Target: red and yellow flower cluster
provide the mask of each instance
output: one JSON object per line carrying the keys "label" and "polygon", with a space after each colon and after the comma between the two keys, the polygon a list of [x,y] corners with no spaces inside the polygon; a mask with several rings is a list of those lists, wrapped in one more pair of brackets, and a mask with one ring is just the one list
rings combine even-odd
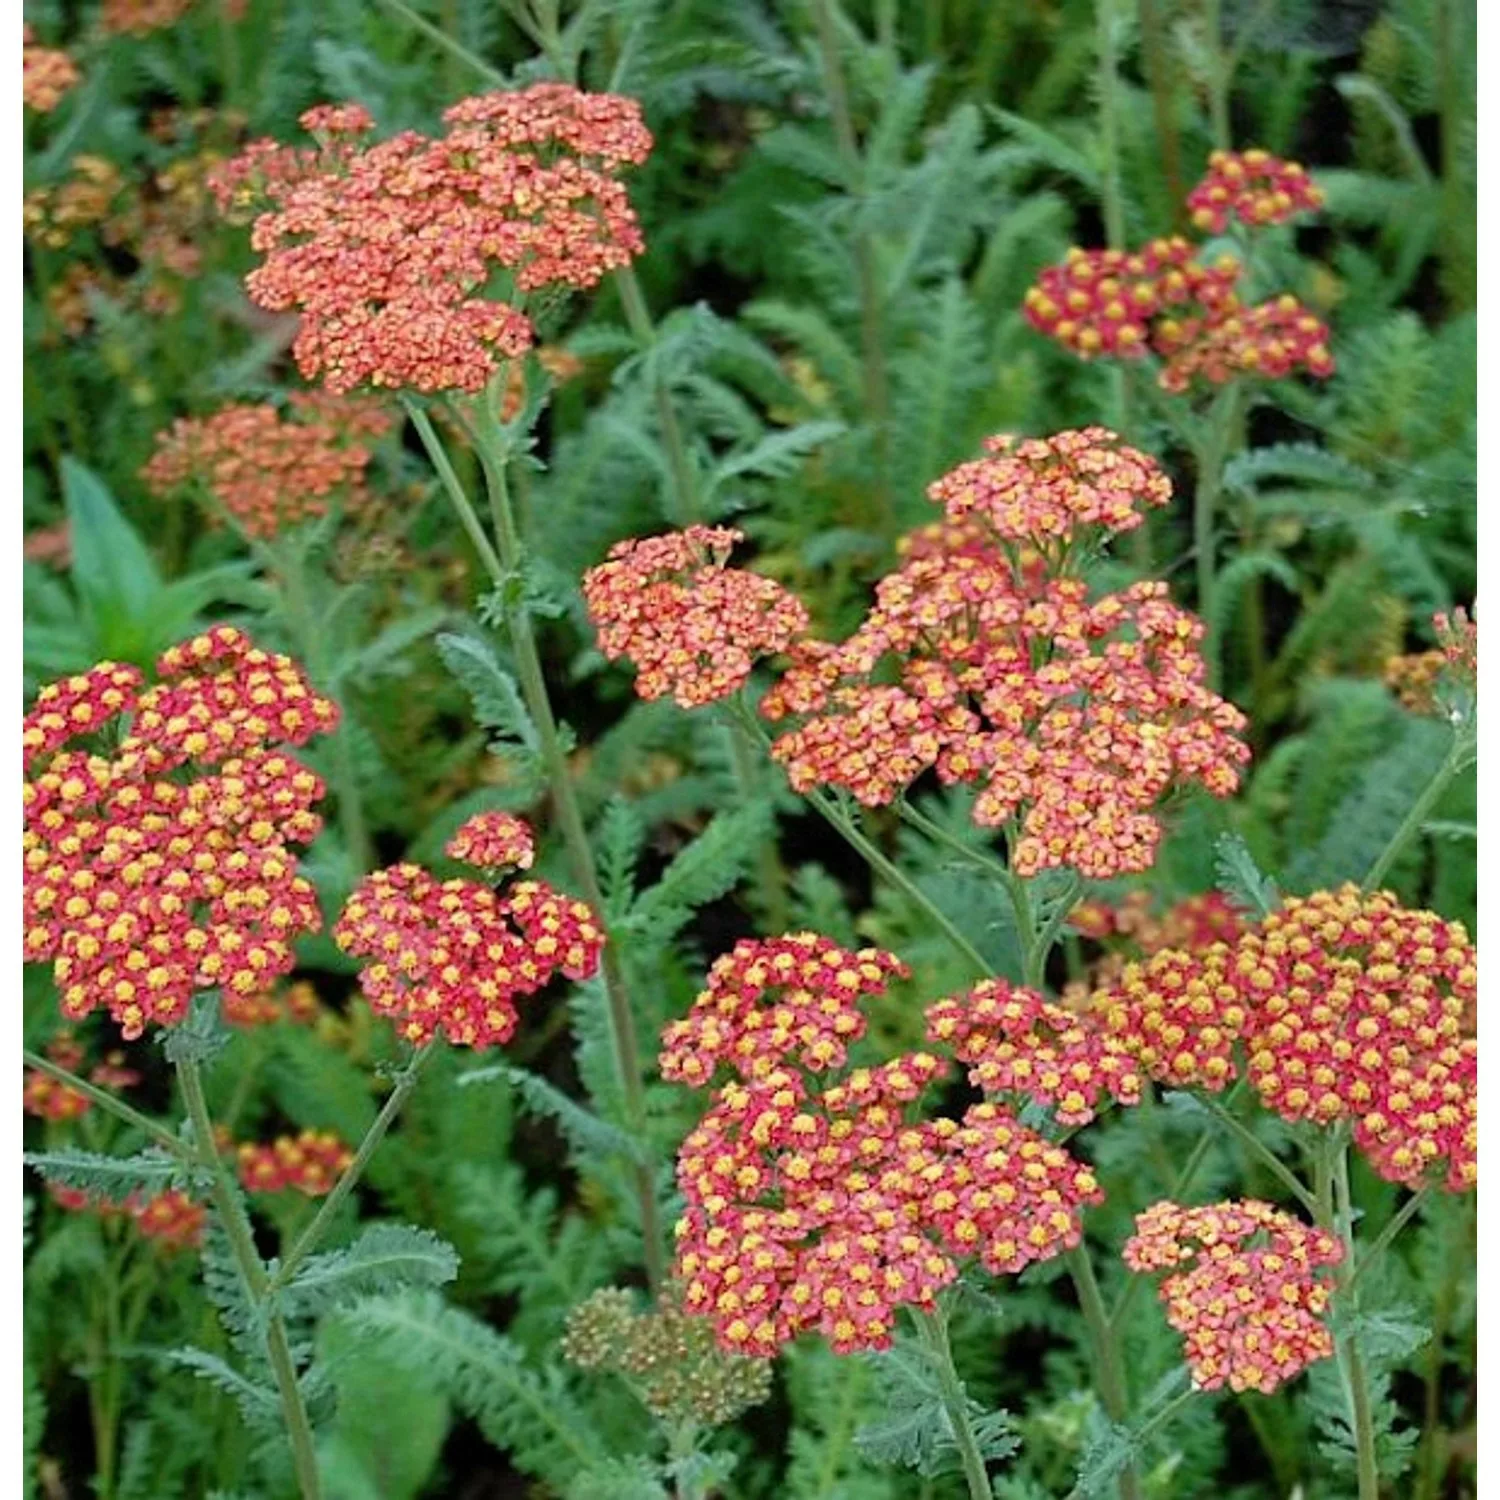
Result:
{"label": "red and yellow flower cluster", "polygon": [[376,400],[317,392],[293,394],[286,415],[270,404],[232,404],[205,418],[181,418],[157,436],[156,449],[141,476],[150,491],[163,498],[185,491],[201,490],[213,513],[226,515],[242,532],[261,539],[324,514],[334,502],[346,513],[358,509],[368,497],[363,478],[371,455],[358,436],[380,437],[393,425],[393,415]]}
{"label": "red and yellow flower cluster", "polygon": [[168,1189],[148,1197],[133,1194],[118,1204],[83,1190],[52,1183],[48,1188],[49,1195],[62,1207],[71,1212],[92,1212],[106,1219],[127,1217],[144,1237],[169,1250],[196,1248],[201,1242],[207,1219],[206,1209],[178,1189]]}
{"label": "red and yellow flower cluster", "polygon": [[[1327,326],[1289,294],[1247,308],[1239,292],[1244,267],[1230,254],[1205,264],[1189,241],[1177,236],[1154,240],[1138,251],[1071,249],[1062,263],[1044,270],[1024,297],[1023,312],[1034,327],[1080,357],[1140,358],[1152,352],[1162,360],[1158,383],[1169,392],[1185,391],[1197,380],[1217,385],[1243,373],[1273,380],[1300,370],[1324,379],[1334,371]],[[1301,166],[1256,150],[1241,154],[1214,152],[1208,173],[1187,200],[1199,230],[1222,231],[1230,214],[1253,226],[1269,225],[1320,207],[1324,199]]]}
{"label": "red and yellow flower cluster", "polygon": [[1462,608],[1452,614],[1440,613],[1433,616],[1433,625],[1439,644],[1437,649],[1415,654],[1391,657],[1386,663],[1384,677],[1387,684],[1406,708],[1415,713],[1430,715],[1446,713],[1457,707],[1452,702],[1454,690],[1471,695],[1477,686],[1477,626]]}
{"label": "red and yellow flower cluster", "polygon": [[[67,1121],[81,1117],[93,1107],[86,1095],[38,1068],[26,1069],[23,1090],[23,1108],[25,1112],[53,1121]],[[88,1077],[90,1082],[101,1088],[122,1089],[133,1087],[140,1082],[140,1075],[126,1064],[124,1052],[112,1050],[89,1070]],[[81,1075],[85,1062],[85,1048],[70,1031],[65,1030],[48,1042],[46,1052],[51,1061],[75,1075]]]}
{"label": "red and yellow flower cluster", "polygon": [[247,1191],[273,1193],[294,1190],[308,1197],[319,1197],[327,1194],[353,1159],[353,1153],[331,1132],[307,1129],[294,1136],[281,1136],[266,1144],[242,1143],[236,1150],[239,1179]]}
{"label": "red and yellow flower cluster", "polygon": [[259,650],[240,630],[223,625],[163,653],[150,688],[136,668],[109,663],[43,688],[23,724],[25,957],[52,963],[63,1013],[72,1020],[106,1007],[129,1040],[148,1025],[179,1022],[198,989],[252,994],[292,968],[294,940],[322,925],[313,885],[298,873],[292,846],[311,841],[322,825],[313,808],[323,793],[322,782],[286,750],[336,725],[337,707],[317,694],[291,659]]}
{"label": "red and yellow flower cluster", "polygon": [[622,541],[611,548],[607,561],[585,573],[581,588],[604,655],[611,660],[627,657],[637,669],[637,693],[647,701],[671,694],[684,709],[700,706],[732,695],[747,681],[756,656],[780,653],[807,628],[808,616],[800,601],[774,581],[751,572],[724,566],[730,551],[744,534],[731,528],[696,525],[678,533]]}
{"label": "red and yellow flower cluster", "polygon": [[534,844],[530,827],[519,817],[503,811],[488,811],[471,816],[445,845],[445,853],[455,860],[480,870],[497,872],[513,868],[523,870],[531,868],[534,857]]}
{"label": "red and yellow flower cluster", "polygon": [[1193,1384],[1198,1389],[1270,1392],[1334,1350],[1332,1334],[1323,1320],[1331,1295],[1326,1273],[1342,1261],[1345,1247],[1334,1235],[1305,1225],[1271,1204],[1248,1200],[1189,1208],[1162,1201],[1141,1214],[1123,1253],[1127,1266],[1143,1275],[1168,1272],[1159,1291],[1171,1326],[1182,1335]]}
{"label": "red and yellow flower cluster", "polygon": [[957,1277],[959,1260],[977,1259],[996,1274],[1012,1273],[1080,1242],[1080,1208],[1102,1196],[1090,1170],[993,1103],[973,1105],[960,1120],[906,1118],[928,1088],[948,1073],[950,1064],[927,1052],[907,1054],[875,1067],[846,1068],[846,1047],[865,1030],[859,1003],[905,969],[891,955],[868,949],[855,954],[812,934],[743,942],[714,968],[709,988],[664,1038],[662,1074],[701,1086],[723,1068],[732,1074],[679,1152],[678,1181],[688,1206],[677,1227],[677,1269],[687,1311],[710,1319],[722,1348],[766,1357],[805,1331],[818,1331],[836,1352],[889,1347],[899,1306],[932,1307],[937,1291]]}
{"label": "red and yellow flower cluster", "polygon": [[1165,584],[1144,582],[1091,602],[1085,582],[1068,575],[1067,537],[1086,523],[1100,529],[1139,521],[1136,504],[1160,505],[1170,490],[1155,464],[1101,428],[995,448],[995,456],[940,479],[930,492],[945,505],[948,521],[877,585],[875,604],[854,634],[839,645],[810,639],[792,647],[790,667],[761,700],[761,713],[773,722],[795,714],[802,722],[776,739],[772,751],[797,791],[840,785],[866,806],[888,803],[929,768],[946,784],[979,782],[974,821],[1012,832],[1011,867],[1022,876],[1065,865],[1096,879],[1150,867],[1161,832],[1153,807],[1172,788],[1195,781],[1217,797],[1232,794],[1249,753],[1240,737],[1245,718],[1206,687],[1200,623],[1168,600]]}
{"label": "red and yellow flower cluster", "polygon": [[1477,957],[1464,927],[1427,912],[1402,909],[1388,893],[1367,894],[1352,886],[1293,899],[1233,942],[1194,952],[1168,950],[1127,966],[1117,982],[1092,997],[1090,1013],[1104,1030],[1133,1053],[1149,1076],[1170,1084],[1220,1090],[1236,1076],[1236,1049],[1243,1050],[1248,1077],[1266,1106],[1289,1121],[1350,1122],[1354,1141],[1382,1177],[1409,1186],[1437,1172],[1450,1192],[1467,1190],[1477,1183],[1477,1042],[1473,1033]]}
{"label": "red and yellow flower cluster", "polygon": [[[393,1018],[401,1036],[414,1044],[425,1043],[441,1032],[451,1043],[481,1048],[507,1043],[518,1025],[517,998],[538,992],[560,972],[576,981],[596,972],[605,935],[589,906],[535,880],[516,882],[502,893],[466,877],[440,881],[416,864],[400,864],[368,875],[352,894],[333,931],[341,949],[367,961],[360,971],[360,987],[376,1013]],[[465,825],[454,842],[484,837]]]}
{"label": "red and yellow flower cluster", "polygon": [[243,994],[227,992],[223,995],[221,1011],[224,1020],[231,1026],[248,1029],[284,1021],[294,1024],[312,1025],[324,1011],[314,986],[305,981],[296,981],[279,990],[271,989]]}
{"label": "red and yellow flower cluster", "polygon": [[342,393],[364,385],[399,389],[480,391],[500,365],[530,348],[534,331],[522,303],[593,285],[640,254],[644,243],[618,171],[645,159],[653,143],[634,100],[541,82],[521,91],[467,98],[444,112],[445,134],[434,139],[409,130],[379,143],[366,141],[374,122],[360,105],[320,106],[300,119],[319,144],[309,150],[256,141],[217,175],[214,184],[222,207],[264,205],[252,229],[252,245],[265,260],[246,280],[252,299],[268,310],[302,315],[294,352],[304,375]]}
{"label": "red and yellow flower cluster", "polygon": [[76,86],[80,76],[76,65],[67,52],[43,46],[35,42],[32,28],[27,24],[23,29],[23,70],[22,91],[24,107],[46,114],[56,109],[63,96]]}

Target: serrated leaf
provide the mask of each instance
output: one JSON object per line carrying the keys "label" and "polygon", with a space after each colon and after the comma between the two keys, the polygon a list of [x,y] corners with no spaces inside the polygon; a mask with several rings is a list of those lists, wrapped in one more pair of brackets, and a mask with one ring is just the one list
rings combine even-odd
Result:
{"label": "serrated leaf", "polygon": [[638,1143],[622,1130],[602,1119],[559,1090],[547,1080],[518,1067],[502,1063],[475,1069],[461,1076],[460,1084],[465,1086],[501,1080],[509,1083],[516,1091],[523,1105],[533,1113],[554,1121],[579,1159],[620,1156],[632,1162],[642,1163],[647,1159]]}
{"label": "serrated leaf", "polygon": [[429,1230],[407,1225],[375,1225],[366,1229],[347,1247],[309,1257],[287,1287],[285,1295],[296,1302],[299,1312],[322,1311],[356,1297],[399,1290],[405,1287],[436,1287],[456,1278],[460,1260],[453,1246]]}
{"label": "serrated leaf", "polygon": [[234,1398],[248,1425],[264,1429],[276,1428],[280,1422],[280,1404],[275,1391],[248,1379],[215,1354],[194,1346],[186,1346],[167,1351],[165,1357],[171,1364],[187,1369]]}
{"label": "serrated leaf", "polygon": [[23,1162],[41,1174],[46,1180],[94,1194],[111,1202],[121,1202],[133,1193],[159,1191],[182,1179],[183,1169],[178,1159],[162,1151],[150,1150],[128,1157],[118,1157],[77,1149],[66,1149],[56,1151],[23,1153]]}
{"label": "serrated leaf", "polygon": [[488,644],[472,636],[448,633],[437,636],[436,645],[445,666],[469,693],[478,722],[534,753],[540,752],[540,739],[514,679],[500,664]]}
{"label": "serrated leaf", "polygon": [[1217,888],[1240,910],[1256,918],[1268,916],[1280,907],[1281,897],[1275,883],[1260,871],[1245,841],[1238,833],[1220,835],[1215,844],[1215,868]]}

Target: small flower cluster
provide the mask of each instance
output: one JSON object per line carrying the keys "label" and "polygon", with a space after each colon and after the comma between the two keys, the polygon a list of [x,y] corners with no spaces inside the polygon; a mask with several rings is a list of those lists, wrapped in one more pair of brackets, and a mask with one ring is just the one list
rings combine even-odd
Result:
{"label": "small flower cluster", "polygon": [[[28,1113],[53,1121],[67,1121],[81,1117],[93,1107],[86,1095],[37,1068],[26,1070],[23,1091],[23,1109]],[[123,1089],[133,1087],[140,1082],[140,1074],[127,1065],[124,1053],[115,1048],[89,1070],[87,1079],[100,1088]],[[82,1075],[86,1051],[70,1030],[65,1029],[47,1043],[46,1054],[54,1063],[76,1075]]]}
{"label": "small flower cluster", "polygon": [[693,1087],[707,1087],[722,1066],[748,1081],[779,1070],[789,1056],[810,1072],[823,1072],[844,1065],[848,1047],[866,1033],[862,1001],[884,992],[892,977],[909,977],[909,970],[894,955],[873,947],[852,952],[815,933],[801,932],[768,939],[745,939],[716,959],[687,1016],[671,1022],[663,1031],[660,1065],[663,1078]]}
{"label": "small flower cluster", "polygon": [[1134,1236],[1124,1246],[1123,1257],[1130,1269],[1146,1275],[1168,1271],[1159,1291],[1170,1325],[1183,1336],[1188,1365],[1196,1389],[1272,1392],[1314,1362],[1334,1353],[1333,1337],[1323,1318],[1332,1296],[1326,1273],[1342,1261],[1345,1249],[1335,1235],[1307,1226],[1269,1203],[1249,1200],[1191,1208],[1160,1201],[1137,1217]]}
{"label": "small flower cluster", "polygon": [[[106,32],[140,38],[175,25],[192,9],[194,0],[103,0],[100,10],[100,24]],[[223,6],[228,18],[234,20],[235,2]],[[241,7],[245,0],[238,0]]]}
{"label": "small flower cluster", "polygon": [[236,1154],[240,1180],[247,1191],[273,1193],[294,1190],[308,1197],[320,1197],[327,1194],[353,1159],[353,1153],[331,1132],[306,1129],[296,1136],[281,1136],[266,1144],[245,1143],[238,1146]]}
{"label": "small flower cluster", "polygon": [[[1149,462],[1086,432],[1077,444],[1050,440],[1040,510],[1009,500],[1000,532],[976,540],[967,527],[995,523],[969,500],[975,484],[940,481],[933,489],[957,515],[948,525],[958,550],[943,551],[943,535],[927,535],[877,587],[875,604],[858,630],[840,645],[809,639],[791,648],[791,666],[761,700],[761,714],[774,722],[795,714],[803,722],[776,739],[772,751],[798,792],[820,785],[842,786],[866,806],[887,804],[929,768],[946,784],[981,782],[973,818],[983,827],[1018,826],[1011,866],[1022,876],[1065,865],[1095,879],[1150,867],[1161,832],[1152,808],[1174,786],[1196,781],[1217,797],[1232,794],[1247,756],[1243,715],[1207,688],[1199,622],[1167,600],[1165,584],[1144,582],[1090,603],[1085,583],[1066,576],[1059,558],[1039,568],[1017,555],[1016,538],[1027,535],[1033,552],[1047,545],[1026,527],[1056,528],[1072,497],[1089,493],[1092,472],[1128,473],[1130,494],[1157,497],[1159,472]],[[1128,519],[1124,497],[1112,491],[1111,524]],[[1077,502],[1075,517],[1101,513],[1093,496]],[[1050,463],[1062,454],[1073,477],[1060,478]],[[888,659],[898,665],[895,682],[883,669]]]}
{"label": "small flower cluster", "polygon": [[1232,216],[1252,228],[1284,223],[1297,214],[1315,212],[1324,206],[1325,194],[1313,183],[1301,163],[1284,160],[1255,147],[1242,153],[1216,149],[1210,154],[1207,173],[1192,190],[1186,202],[1194,225],[1200,232],[1222,234]]}
{"label": "small flower cluster", "polygon": [[35,188],[27,193],[23,206],[23,226],[26,236],[50,251],[65,248],[80,232],[105,224],[117,213],[127,185],[117,165],[104,157],[91,154],[81,154],[72,158],[70,174],[60,182]]}
{"label": "small flower cluster", "polygon": [[808,933],[789,938],[742,944],[720,965],[688,1018],[667,1030],[661,1062],[663,1076],[704,1085],[722,1065],[733,1073],[679,1153],[677,1178],[688,1208],[677,1226],[677,1268],[688,1313],[710,1319],[721,1348],[765,1357],[804,1331],[818,1330],[836,1352],[889,1347],[899,1306],[932,1307],[937,1291],[957,1277],[959,1259],[976,1258],[996,1274],[1010,1274],[1079,1242],[1081,1206],[1102,1196],[1089,1170],[995,1104],[976,1104],[961,1118],[906,1121],[907,1111],[950,1067],[932,1053],[909,1053],[875,1067],[846,1068],[846,1048],[865,1031],[857,1004],[904,968],[888,953],[852,954]]}
{"label": "small flower cluster", "polygon": [[656,1309],[638,1314],[631,1293],[614,1287],[598,1290],[569,1312],[562,1346],[564,1357],[579,1368],[619,1373],[637,1390],[644,1405],[659,1419],[674,1426],[689,1423],[710,1427],[724,1425],[768,1398],[771,1388],[771,1361],[726,1353],[718,1347],[703,1319],[690,1316],[682,1310],[680,1287],[665,1290]]}
{"label": "small flower cluster", "polygon": [[[1239,292],[1245,268],[1230,254],[1205,265],[1192,242],[1176,236],[1154,240],[1138,251],[1071,249],[1061,264],[1044,269],[1025,297],[1022,310],[1033,327],[1082,358],[1141,358],[1152,352],[1162,360],[1158,378],[1163,389],[1182,393],[1196,381],[1219,385],[1242,373],[1275,380],[1301,370],[1322,379],[1334,372],[1326,325],[1289,294],[1247,308]],[[1207,175],[1188,200],[1198,229],[1221,232],[1231,214],[1252,225],[1270,224],[1321,206],[1323,197],[1301,166],[1254,150],[1241,154],[1215,152]]]}
{"label": "small flower cluster", "polygon": [[[158,683],[147,688],[138,669],[109,663],[43,688],[23,722],[24,917],[26,959],[51,962],[64,1014],[72,1020],[106,1007],[130,1040],[150,1022],[169,1025],[184,1018],[193,993],[204,988],[251,995],[293,967],[293,941],[322,925],[314,889],[298,871],[291,846],[310,842],[322,826],[313,810],[323,784],[286,750],[334,727],[338,709],[316,693],[291,659],[259,650],[240,630],[222,625],[165,652],[157,663]],[[68,748],[85,736],[99,749]]]}
{"label": "small flower cluster", "polygon": [[149,1197],[132,1194],[122,1202],[101,1198],[87,1191],[55,1184],[49,1184],[49,1196],[63,1208],[71,1212],[92,1212],[105,1219],[124,1217],[133,1222],[143,1237],[169,1250],[196,1248],[201,1242],[207,1219],[206,1209],[178,1189],[167,1189]]}
{"label": "small flower cluster", "polygon": [[244,1030],[284,1021],[294,1024],[312,1024],[323,1012],[323,1007],[313,986],[306,981],[297,981],[280,990],[268,989],[241,994],[227,991],[222,998],[222,1015],[227,1024]]}
{"label": "small flower cluster", "polygon": [[605,934],[589,907],[536,880],[516,882],[503,893],[463,877],[440,882],[420,866],[403,863],[367,876],[351,896],[333,932],[341,949],[367,961],[360,971],[361,989],[377,1014],[392,1017],[405,1040],[423,1044],[441,1032],[451,1043],[481,1048],[507,1043],[518,1025],[517,998],[538,992],[559,973],[578,981],[596,972]]}
{"label": "small flower cluster", "polygon": [[1455,694],[1472,695],[1477,686],[1477,626],[1461,608],[1452,614],[1438,613],[1433,618],[1433,626],[1439,642],[1439,648],[1416,654],[1396,656],[1387,661],[1384,675],[1386,683],[1409,711],[1424,715],[1445,715],[1455,710]]}
{"label": "small flower cluster", "polygon": [[1126,967],[1119,980],[1091,998],[1091,1013],[1136,1056],[1150,1076],[1175,1085],[1222,1089],[1235,1075],[1235,1046],[1245,1053],[1247,1074],[1265,1105],[1289,1121],[1350,1122],[1354,1140],[1379,1174],[1392,1181],[1413,1186],[1438,1169],[1449,1191],[1463,1191],[1477,1183],[1477,1044],[1473,1032],[1477,956],[1462,925],[1401,907],[1386,893],[1366,894],[1353,885],[1294,899],[1236,940],[1198,953],[1167,950]]}
{"label": "small flower cluster", "polygon": [[582,592],[603,653],[610,660],[627,657],[637,669],[637,693],[647,701],[671,694],[679,705],[689,709],[730,696],[747,681],[756,657],[781,652],[807,628],[808,618],[802,603],[770,578],[724,566],[730,550],[744,535],[735,529],[696,525],[679,532],[622,541],[611,548],[606,561],[583,575]]}
{"label": "small flower cluster", "polygon": [[367,498],[363,477],[370,458],[368,449],[353,439],[357,433],[377,436],[390,429],[394,418],[376,400],[322,394],[293,396],[287,415],[270,404],[231,404],[205,418],[181,418],[156,438],[156,450],[140,475],[149,489],[160,498],[201,488],[216,510],[226,514],[245,534],[263,539],[325,513],[335,500],[345,512],[357,510]]}
{"label": "small flower cluster", "polygon": [[[294,351],[303,375],[342,392],[364,385],[429,391],[480,391],[501,364],[531,348],[534,328],[519,304],[526,298],[588,288],[641,253],[644,242],[617,171],[644,160],[653,144],[634,100],[582,92],[560,83],[539,83],[524,90],[465,99],[444,112],[445,134],[433,139],[409,130],[381,143],[366,142],[374,122],[359,105],[320,106],[300,118],[318,146],[302,150],[256,141],[217,175],[215,186],[222,209],[264,202],[252,231],[252,246],[266,258],[246,280],[252,299],[267,310],[302,314]],[[506,282],[510,301],[489,295],[497,275]]]}
{"label": "small flower cluster", "polygon": [[445,846],[445,853],[454,859],[477,869],[498,872],[513,868],[524,870],[531,868],[534,857],[534,844],[530,827],[519,817],[503,811],[487,811],[474,815],[464,822]]}
{"label": "small flower cluster", "polygon": [[1144,1080],[1130,1049],[1086,1015],[1079,1015],[1048,1001],[1037,992],[998,978],[984,980],[965,993],[936,1001],[926,1008],[927,1040],[950,1047],[957,1060],[968,1065],[968,1080],[987,1095],[1008,1094],[1049,1107],[1060,1126],[1078,1126],[1092,1121],[1104,1100],[1129,1105],[1139,1104]]}
{"label": "small flower cluster", "polygon": [[32,28],[27,24],[23,29],[23,70],[22,91],[24,107],[42,113],[49,113],[56,109],[62,98],[78,84],[80,75],[77,66],[67,52],[43,46],[35,42]]}
{"label": "small flower cluster", "polygon": [[1069,926],[1084,937],[1106,946],[1105,950],[1088,968],[1086,979],[1070,984],[1063,994],[1065,1004],[1086,1000],[1089,993],[1117,982],[1128,962],[1171,948],[1196,952],[1220,943],[1233,943],[1245,929],[1244,917],[1221,892],[1213,891],[1189,896],[1158,913],[1151,892],[1139,889],[1128,892],[1115,906],[1098,900],[1081,902],[1071,911]]}
{"label": "small flower cluster", "polygon": [[943,507],[948,522],[959,527],[973,517],[998,541],[1029,544],[1038,550],[1054,539],[1066,545],[1080,528],[1095,527],[1111,533],[1130,531],[1144,521],[1144,507],[1164,507],[1171,499],[1171,484],[1154,460],[1121,442],[1116,434],[1099,426],[1044,437],[1023,439],[1001,434],[985,439],[986,458],[962,464],[929,486],[928,498]]}

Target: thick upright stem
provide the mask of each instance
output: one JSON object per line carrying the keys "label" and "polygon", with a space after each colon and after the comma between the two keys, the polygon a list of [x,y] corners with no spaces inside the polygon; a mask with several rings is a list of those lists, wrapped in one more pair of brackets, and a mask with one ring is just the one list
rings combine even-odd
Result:
{"label": "thick upright stem", "polygon": [[[1065,1253],[1065,1260],[1074,1284],[1090,1339],[1101,1401],[1111,1421],[1121,1425],[1129,1416],[1129,1399],[1121,1366],[1114,1329],[1104,1303],[1086,1246],[1081,1242]],[[1139,1480],[1133,1461],[1122,1470],[1119,1482],[1120,1500],[1140,1500]]]}
{"label": "thick upright stem", "polygon": [[[673,478],[674,501],[670,511],[674,524],[680,527],[690,525],[701,518],[697,479],[667,383],[659,373],[653,379],[653,396]],[[629,327],[643,350],[648,350],[656,341],[657,331],[646,304],[632,266],[626,266],[615,273],[616,284]]]}
{"label": "thick upright stem", "polygon": [[1230,53],[1224,42],[1220,0],[1205,0],[1204,15],[1207,49],[1211,59],[1212,75],[1209,86],[1211,125],[1215,148],[1225,150],[1229,149],[1233,140],[1230,113],[1230,88],[1231,84]]}
{"label": "thick upright stem", "polygon": [[1159,0],[1139,0],[1139,19],[1142,57],[1152,95],[1153,115],[1165,186],[1172,203],[1175,222],[1179,230],[1186,225],[1185,190],[1182,177],[1180,136],[1176,125],[1174,92]]}
{"label": "thick upright stem", "polygon": [[1117,106],[1118,84],[1118,60],[1116,48],[1115,0],[1095,0],[1099,106],[1099,125],[1104,162],[1102,176],[1102,204],[1107,242],[1111,249],[1124,248],[1126,235],[1124,198],[1121,184],[1119,131]]}
{"label": "thick upright stem", "polygon": [[[536,728],[554,807],[581,896],[601,919],[605,908],[592,848],[572,784],[571,770],[552,707],[529,615],[521,602],[507,602],[505,614],[522,694]],[[474,437],[485,472],[498,548],[478,544],[485,532],[426,415],[415,410],[412,416],[446,491],[498,586],[502,586],[522,561],[506,483],[506,456],[482,413]],[[634,1134],[644,1134],[646,1118],[639,1051],[632,1008],[616,943],[607,936],[601,964],[607,1000],[612,1049],[629,1123]],[[642,1164],[634,1169],[644,1245],[645,1267],[653,1289],[659,1288],[664,1277],[664,1254],[653,1181],[649,1168]]]}
{"label": "thick upright stem", "polygon": [[282,1262],[270,1284],[273,1292],[287,1286],[303,1260],[317,1248],[340,1207],[361,1179],[371,1159],[416,1085],[424,1066],[437,1047],[437,1042],[429,1042],[413,1056],[402,1071],[375,1120],[366,1132],[349,1165],[321,1204],[317,1213],[296,1240]]}
{"label": "thick upright stem", "polygon": [[1470,761],[1473,755],[1472,733],[1466,728],[1455,735],[1447,753],[1430,780],[1417,797],[1405,817],[1363,879],[1362,888],[1368,892],[1377,889],[1388,873],[1392,865],[1419,830],[1455,777]]}
{"label": "thick upright stem", "polygon": [[890,487],[890,395],[883,340],[882,302],[873,246],[865,219],[866,172],[854,127],[839,51],[836,21],[831,0],[814,0],[819,52],[836,143],[857,215],[852,241],[860,310],[865,416],[871,425],[876,466],[876,491],[880,521],[888,533],[894,530],[894,515]]}
{"label": "thick upright stem", "polygon": [[[1340,1133],[1331,1137],[1326,1145],[1318,1182],[1319,1225],[1337,1234],[1344,1244],[1344,1258],[1338,1271],[1346,1318],[1353,1319],[1358,1309],[1354,1285],[1355,1259],[1352,1203],[1349,1184],[1347,1147]],[[1338,1339],[1337,1353],[1349,1406],[1351,1427],[1355,1441],[1358,1500],[1379,1500],[1379,1479],[1369,1385],[1356,1333],[1350,1332]]]}
{"label": "thick upright stem", "polygon": [[967,1395],[954,1363],[947,1332],[946,1313],[939,1308],[931,1313],[916,1310],[914,1314],[919,1334],[928,1351],[961,1460],[971,1500],[992,1500],[992,1491],[984,1461],[973,1427]]}
{"label": "thick upright stem", "polygon": [[186,1058],[177,1063],[178,1078],[192,1125],[199,1163],[209,1177],[212,1198],[248,1299],[259,1309],[264,1320],[266,1349],[281,1404],[299,1489],[304,1500],[321,1500],[321,1485],[312,1430],[302,1396],[282,1317],[270,1295],[266,1270],[255,1246],[251,1227],[216,1148],[212,1126],[197,1062]]}
{"label": "thick upright stem", "polygon": [[1237,382],[1230,382],[1216,399],[1210,416],[1208,439],[1197,456],[1198,469],[1194,501],[1194,545],[1197,580],[1197,609],[1207,629],[1204,646],[1210,686],[1217,689],[1221,674],[1222,643],[1218,640],[1214,622],[1216,571],[1216,513],[1223,486],[1223,474],[1240,421],[1240,394]]}
{"label": "thick upright stem", "polygon": [[110,1093],[42,1055],[23,1048],[23,1061],[27,1067],[36,1069],[76,1092],[129,1126],[143,1132],[160,1148],[185,1161],[194,1160],[195,1156],[183,1142],[168,1130]]}

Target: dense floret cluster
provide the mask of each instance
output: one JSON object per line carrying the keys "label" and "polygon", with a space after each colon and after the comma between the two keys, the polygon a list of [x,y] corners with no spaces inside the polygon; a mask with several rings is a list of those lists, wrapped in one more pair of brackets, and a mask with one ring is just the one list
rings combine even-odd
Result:
{"label": "dense floret cluster", "polygon": [[486,811],[472,816],[462,824],[445,846],[445,853],[452,858],[477,869],[496,872],[508,869],[530,869],[534,858],[534,844],[530,827],[519,817],[503,811]]}
{"label": "dense floret cluster", "polygon": [[326,1196],[353,1159],[353,1152],[331,1132],[306,1129],[295,1136],[285,1135],[265,1144],[243,1143],[236,1150],[236,1161],[240,1180],[247,1191],[273,1193],[293,1190],[309,1197]]}
{"label": "dense floret cluster", "polygon": [[40,113],[49,113],[56,108],[65,94],[76,87],[80,76],[76,64],[66,51],[42,46],[34,41],[32,28],[28,25],[23,28],[23,68],[22,93],[24,106]]}
{"label": "dense floret cluster", "polygon": [[1209,155],[1208,171],[1188,195],[1187,204],[1194,226],[1204,233],[1221,234],[1232,217],[1253,228],[1283,223],[1297,214],[1315,212],[1324,205],[1325,197],[1301,164],[1276,157],[1262,149],[1254,148],[1241,152],[1215,150]]}

